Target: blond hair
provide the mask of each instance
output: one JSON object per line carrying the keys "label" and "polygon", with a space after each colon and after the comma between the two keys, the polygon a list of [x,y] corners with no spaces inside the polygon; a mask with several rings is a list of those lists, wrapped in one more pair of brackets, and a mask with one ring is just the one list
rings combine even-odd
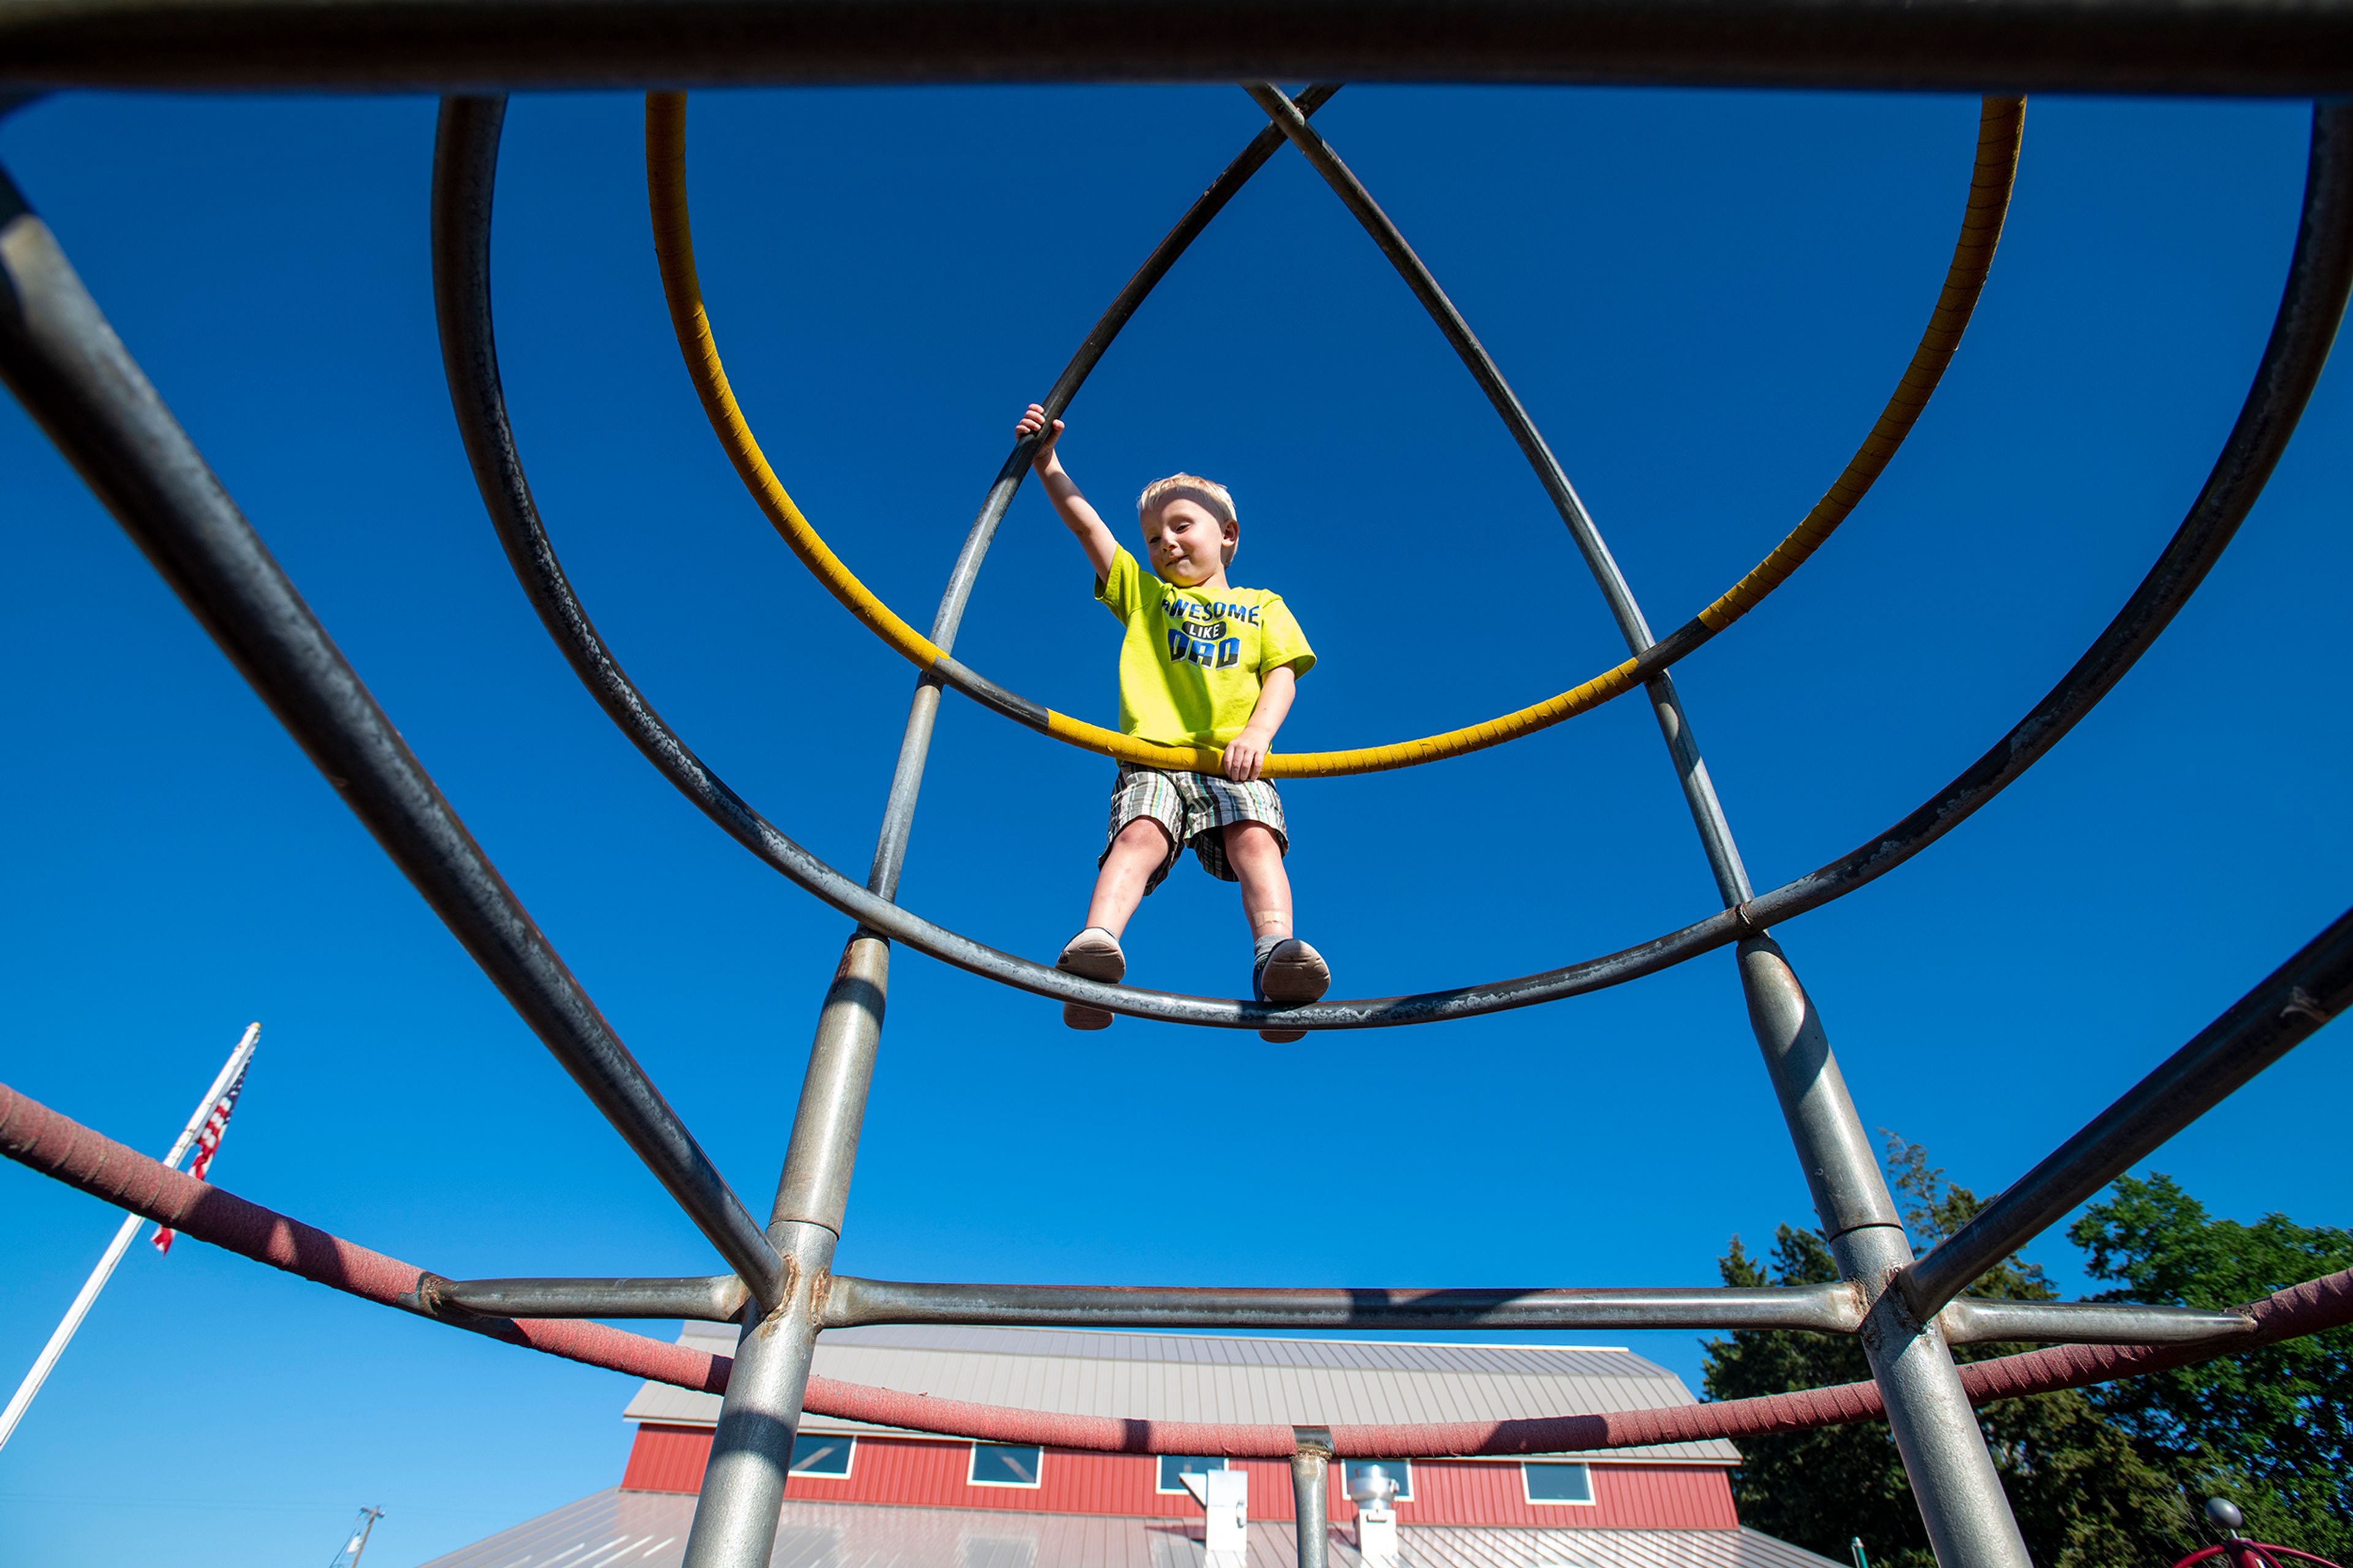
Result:
{"label": "blond hair", "polygon": [[[1235,529],[1238,535],[1239,522],[1231,495],[1225,486],[1200,476],[1180,472],[1149,483],[1139,495],[1137,505],[1139,521],[1174,499],[1187,499],[1202,505],[1222,522]],[[1229,565],[1236,545],[1229,542],[1223,552],[1223,561]]]}

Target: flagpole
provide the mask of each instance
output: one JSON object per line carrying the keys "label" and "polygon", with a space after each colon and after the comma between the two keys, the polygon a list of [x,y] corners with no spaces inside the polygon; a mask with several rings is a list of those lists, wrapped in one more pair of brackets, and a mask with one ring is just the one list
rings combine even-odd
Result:
{"label": "flagpole", "polygon": [[[143,1220],[140,1215],[129,1215],[5,1408],[0,1412],[0,1447],[4,1447],[43,1384],[124,1255]],[[257,1046],[260,1025],[250,1023],[216,1079],[164,1160],[165,1166],[176,1169],[194,1143],[216,1103],[248,1064]]]}

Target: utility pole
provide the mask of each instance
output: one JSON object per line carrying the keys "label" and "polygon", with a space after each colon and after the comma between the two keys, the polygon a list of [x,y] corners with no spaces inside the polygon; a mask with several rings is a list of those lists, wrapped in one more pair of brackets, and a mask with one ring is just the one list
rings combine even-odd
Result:
{"label": "utility pole", "polygon": [[331,1562],[328,1568],[357,1568],[375,1523],[384,1516],[384,1509],[363,1507],[359,1511],[350,1538]]}

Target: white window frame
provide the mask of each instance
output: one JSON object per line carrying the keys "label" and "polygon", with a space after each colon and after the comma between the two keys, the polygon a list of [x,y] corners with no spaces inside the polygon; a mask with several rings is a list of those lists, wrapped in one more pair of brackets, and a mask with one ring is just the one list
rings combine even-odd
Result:
{"label": "white window frame", "polygon": [[[966,1484],[970,1486],[1026,1489],[1037,1489],[1042,1486],[1043,1459],[1043,1446],[975,1442],[969,1446]],[[1029,1481],[982,1479],[976,1477],[977,1455],[983,1447],[1024,1449],[1039,1455],[1036,1478]]]}
{"label": "white window frame", "polygon": [[830,1432],[804,1432],[796,1435],[796,1446],[806,1438],[838,1438],[848,1446],[845,1466],[839,1472],[804,1470],[788,1466],[788,1477],[798,1477],[806,1479],[828,1481],[849,1479],[854,1469],[859,1445],[856,1435]]}
{"label": "white window frame", "polygon": [[1400,1485],[1393,1500],[1401,1503],[1413,1502],[1412,1487],[1413,1483],[1412,1471],[1413,1461],[1409,1459],[1343,1459],[1340,1479],[1340,1495],[1347,1496],[1348,1479],[1346,1466],[1379,1464]]}
{"label": "white window frame", "polygon": [[1155,1473],[1155,1496],[1189,1495],[1189,1490],[1181,1484],[1173,1488],[1158,1485],[1162,1474],[1161,1462],[1169,1458],[1215,1458],[1215,1468],[1227,1470],[1232,1468],[1231,1459],[1207,1456],[1184,1455],[1157,1455],[1154,1457]]}
{"label": "white window frame", "polygon": [[[1595,1483],[1593,1465],[1581,1461],[1552,1460],[1522,1460],[1519,1465],[1522,1471],[1524,1500],[1532,1507],[1584,1507],[1598,1506],[1598,1488]],[[1540,1466],[1550,1468],[1576,1468],[1585,1471],[1588,1495],[1584,1500],[1564,1499],[1537,1499],[1533,1496],[1529,1481],[1529,1471]]]}

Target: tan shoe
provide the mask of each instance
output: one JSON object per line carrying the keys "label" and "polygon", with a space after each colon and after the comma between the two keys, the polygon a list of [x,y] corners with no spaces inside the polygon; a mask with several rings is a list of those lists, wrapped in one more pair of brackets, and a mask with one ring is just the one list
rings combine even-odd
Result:
{"label": "tan shoe", "polygon": [[[1315,949],[1297,938],[1289,938],[1277,944],[1253,969],[1253,990],[1258,1001],[1278,1005],[1303,1005],[1320,1000],[1328,989],[1331,978],[1328,964]],[[1261,1038],[1271,1043],[1293,1043],[1303,1038],[1306,1031],[1270,1027],[1260,1030]]]}
{"label": "tan shoe", "polygon": [[[1054,965],[1058,970],[1087,979],[1115,984],[1124,979],[1125,958],[1116,937],[1101,927],[1088,927],[1077,934],[1066,945]],[[1065,1026],[1076,1029],[1095,1030],[1109,1027],[1114,1016],[1109,1011],[1067,1001],[1062,1008]]]}

